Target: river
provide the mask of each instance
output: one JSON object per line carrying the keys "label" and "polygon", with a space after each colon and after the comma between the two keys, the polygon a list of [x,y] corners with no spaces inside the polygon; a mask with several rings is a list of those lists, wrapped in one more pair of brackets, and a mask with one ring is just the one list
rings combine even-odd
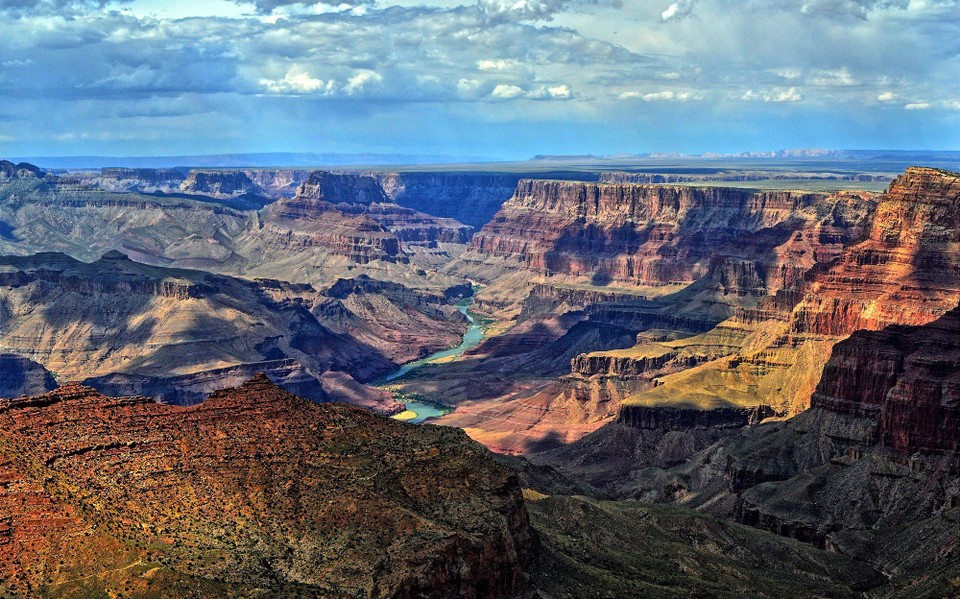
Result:
{"label": "river", "polygon": [[[475,300],[471,297],[463,300],[457,304],[457,308],[470,322],[459,346],[439,351],[425,358],[405,364],[376,383],[379,386],[384,386],[403,377],[412,371],[424,365],[441,360],[458,357],[481,342],[484,338],[484,327],[480,317],[468,311]],[[438,405],[405,399],[400,399],[406,406],[407,410],[393,417],[412,423],[421,423],[427,419],[439,417],[449,412],[449,409]]]}

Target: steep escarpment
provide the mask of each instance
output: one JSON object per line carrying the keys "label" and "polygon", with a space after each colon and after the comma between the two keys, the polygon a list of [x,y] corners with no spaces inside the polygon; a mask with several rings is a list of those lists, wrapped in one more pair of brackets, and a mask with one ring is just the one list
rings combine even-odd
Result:
{"label": "steep escarpment", "polygon": [[[768,404],[782,414],[796,414],[807,408],[832,346],[855,329],[878,329],[895,322],[922,324],[939,318],[960,299],[960,266],[957,262],[960,236],[960,188],[955,174],[929,169],[910,169],[893,183],[862,230],[868,233],[863,241],[843,232],[839,213],[833,210],[815,225],[816,239],[846,240],[840,244],[801,247],[791,241],[775,249],[781,265],[810,266],[796,269],[792,276],[781,278],[775,293],[763,296],[762,273],[767,267],[763,261],[728,263],[710,285],[724,296],[737,295],[745,298],[711,334],[716,340],[708,345],[694,337],[688,341],[652,342],[646,339],[628,351],[594,353],[575,360],[575,372],[583,376],[614,376],[623,381],[638,381],[633,394],[624,398],[625,404],[640,406],[693,403],[705,406],[755,407]],[[802,260],[809,252],[821,258],[813,264]],[[646,382],[656,379],[657,385],[651,388]],[[866,389],[874,382],[864,381]]]}
{"label": "steep escarpment", "polygon": [[960,175],[947,171],[919,167],[909,169],[894,181],[879,202],[867,239],[845,251],[839,262],[814,280],[804,300],[793,315],[791,331],[827,335],[846,335],[857,329],[879,329],[892,324],[923,324],[936,319],[954,306],[960,285]]}
{"label": "steep escarpment", "polygon": [[99,173],[99,178],[93,173],[86,183],[110,192],[173,193],[180,191],[181,185],[187,177],[187,169],[145,169],[123,168],[103,168]]}
{"label": "steep escarpment", "polygon": [[[614,281],[642,285],[697,281],[708,272],[713,255],[719,254],[751,258],[787,241],[811,219],[822,221],[830,211],[809,214],[825,204],[823,195],[788,192],[755,192],[733,189],[600,184],[550,181],[522,181],[496,217],[475,236],[472,245],[478,257],[489,256],[507,258],[507,264],[547,275],[567,275],[601,283]],[[843,243],[843,235],[856,237],[857,230],[848,226],[832,235],[834,243]],[[778,270],[769,273],[771,280],[791,275]],[[832,233],[817,231],[817,240]],[[764,238],[756,239],[752,234],[765,231]],[[818,261],[814,254],[807,261]]]}
{"label": "steep escarpment", "polygon": [[960,379],[956,375],[960,370],[960,305],[939,319],[924,326],[891,326],[879,331],[859,331],[836,345],[812,400],[812,406],[847,416],[874,419],[878,425],[873,438],[879,444],[907,454],[918,453],[960,452]]}
{"label": "steep escarpment", "polygon": [[[473,350],[473,372],[483,372],[496,361],[502,360],[501,379],[520,382],[493,389],[487,404],[462,405],[443,420],[466,428],[474,437],[501,451],[542,450],[547,440],[570,442],[616,417],[622,401],[651,406],[670,405],[747,413],[766,405],[781,413],[805,409],[825,358],[820,341],[808,346],[787,336],[789,316],[810,274],[833,263],[846,249],[866,236],[875,204],[868,194],[758,194],[741,190],[665,188],[630,185],[613,186],[556,182],[525,182],[498,217],[526,245],[522,257],[535,255],[528,248],[556,247],[560,219],[577,231],[567,254],[584,261],[589,280],[568,270],[533,279],[511,330]],[[622,260],[627,256],[671,266],[640,287],[604,275],[605,259]],[[438,399],[458,401],[444,381],[432,380],[407,384],[412,392],[436,392]],[[551,231],[544,242],[520,225],[528,217]],[[544,387],[537,377],[557,372],[566,375]],[[540,367],[536,374],[521,371],[535,355]],[[613,223],[625,234],[612,236],[598,231]],[[459,264],[469,264],[480,252],[464,254]],[[495,230],[501,223],[496,218],[478,237]],[[478,377],[472,390],[491,386]],[[500,256],[506,266],[523,258]],[[510,207],[530,202],[525,212]],[[640,240],[631,250],[629,239]],[[630,237],[639,230],[645,237]]]}
{"label": "steep escarpment", "polygon": [[250,178],[245,173],[238,171],[204,171],[192,170],[179,187],[185,193],[206,195],[217,198],[233,197],[256,193],[258,189]]}
{"label": "steep escarpment", "polygon": [[[261,376],[237,388],[221,391],[191,409],[158,405],[141,398],[107,398],[83,386],[69,385],[49,394],[0,403],[1,472],[8,483],[0,491],[5,517],[0,528],[0,588],[5,596],[104,594],[186,596],[248,596],[252,593],[310,597],[357,596],[385,598],[456,597],[492,598],[517,594],[523,588],[523,568],[531,559],[532,539],[516,476],[492,461],[483,449],[452,428],[406,426],[349,406],[313,404],[280,390]],[[75,542],[63,540],[83,530]]]}
{"label": "steep escarpment", "polygon": [[[281,199],[261,210],[255,222],[236,242],[244,254],[259,254],[260,265],[252,266],[250,273],[274,277],[266,266],[282,265],[287,278],[312,280],[320,267],[341,274],[355,265],[366,266],[372,271],[388,271],[383,278],[426,279],[427,270],[413,266],[422,256],[413,246],[436,247],[440,244],[463,244],[473,231],[468,227],[450,219],[439,218],[401,207],[391,202],[374,178],[366,176],[316,171],[302,184],[295,197]],[[290,256],[307,255],[311,262],[291,261]],[[438,277],[439,284],[451,282],[450,277]],[[400,277],[390,271],[405,270]],[[396,264],[412,265],[400,270]]]}

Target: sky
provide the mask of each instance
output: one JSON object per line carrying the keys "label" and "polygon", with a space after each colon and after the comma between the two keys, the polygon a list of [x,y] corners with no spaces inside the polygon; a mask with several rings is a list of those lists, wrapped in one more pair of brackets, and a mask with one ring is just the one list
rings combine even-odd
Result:
{"label": "sky", "polygon": [[330,0],[297,2],[289,0],[0,0],[0,156],[139,156],[274,152],[398,153],[522,160],[536,154],[580,154],[741,152],[791,148],[960,150],[960,0]]}

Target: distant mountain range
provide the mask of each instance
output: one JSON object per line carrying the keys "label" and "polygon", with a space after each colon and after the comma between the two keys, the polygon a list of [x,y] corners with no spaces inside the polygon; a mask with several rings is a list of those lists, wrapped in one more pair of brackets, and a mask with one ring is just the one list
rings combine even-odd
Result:
{"label": "distant mountain range", "polygon": [[19,157],[15,160],[36,164],[49,169],[103,168],[108,167],[143,168],[201,167],[213,168],[285,166],[294,167],[418,164],[439,164],[483,161],[480,157],[420,154],[331,153],[306,153],[277,152],[273,153],[252,153],[168,156],[31,156]]}

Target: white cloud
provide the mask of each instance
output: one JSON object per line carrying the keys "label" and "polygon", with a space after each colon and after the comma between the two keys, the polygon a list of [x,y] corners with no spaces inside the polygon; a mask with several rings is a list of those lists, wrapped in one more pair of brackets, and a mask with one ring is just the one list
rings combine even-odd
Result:
{"label": "white cloud", "polygon": [[780,87],[775,87],[768,91],[759,91],[749,90],[741,96],[741,100],[754,101],[761,101],[771,103],[797,102],[802,100],[802,93],[795,87],[784,88]]}
{"label": "white cloud", "polygon": [[645,94],[641,97],[645,101],[661,101],[672,100],[674,97],[674,93],[671,91],[662,91],[658,92],[654,92]]}
{"label": "white cloud", "polygon": [[570,88],[566,85],[559,85],[557,86],[553,86],[547,87],[547,91],[550,97],[557,99],[566,99],[571,97],[572,95]]}
{"label": "white cloud", "polygon": [[356,95],[366,91],[368,87],[372,87],[382,83],[383,77],[375,71],[363,69],[356,72],[353,76],[349,78],[345,87],[345,92],[350,95]]}
{"label": "white cloud", "polygon": [[623,92],[618,95],[619,100],[623,100],[638,99],[642,97],[641,93],[636,91],[626,91],[628,92]]}
{"label": "white cloud", "polygon": [[671,4],[661,13],[660,17],[662,22],[666,22],[675,19],[680,19],[691,14],[693,7],[693,0],[678,0]]}
{"label": "white cloud", "polygon": [[895,93],[888,91],[880,93],[877,97],[877,102],[890,103],[897,101],[898,97]]}
{"label": "white cloud", "polygon": [[769,73],[770,72],[781,78],[790,80],[799,79],[803,74],[803,70],[799,68],[793,67],[791,68],[778,68],[770,69]]}
{"label": "white cloud", "polygon": [[943,102],[945,108],[955,110],[960,110],[960,100],[947,100]]}
{"label": "white cloud", "polygon": [[857,85],[859,82],[851,75],[846,67],[835,70],[820,70],[814,71],[808,79],[808,83],[812,85],[828,87],[845,87]]}
{"label": "white cloud", "polygon": [[518,62],[516,60],[498,59],[483,59],[476,62],[477,68],[482,71],[501,71],[510,69],[517,66]]}
{"label": "white cloud", "polygon": [[490,94],[493,97],[499,99],[511,99],[519,97],[524,94],[524,90],[519,86],[507,84],[498,84]]}
{"label": "white cloud", "polygon": [[291,66],[282,79],[276,80],[262,78],[258,81],[261,87],[272,93],[279,94],[308,94],[320,92],[330,92],[333,85],[333,81],[327,82],[313,77],[300,65]]}
{"label": "white cloud", "polygon": [[907,110],[925,110],[931,108],[931,104],[927,102],[912,102],[903,106]]}

